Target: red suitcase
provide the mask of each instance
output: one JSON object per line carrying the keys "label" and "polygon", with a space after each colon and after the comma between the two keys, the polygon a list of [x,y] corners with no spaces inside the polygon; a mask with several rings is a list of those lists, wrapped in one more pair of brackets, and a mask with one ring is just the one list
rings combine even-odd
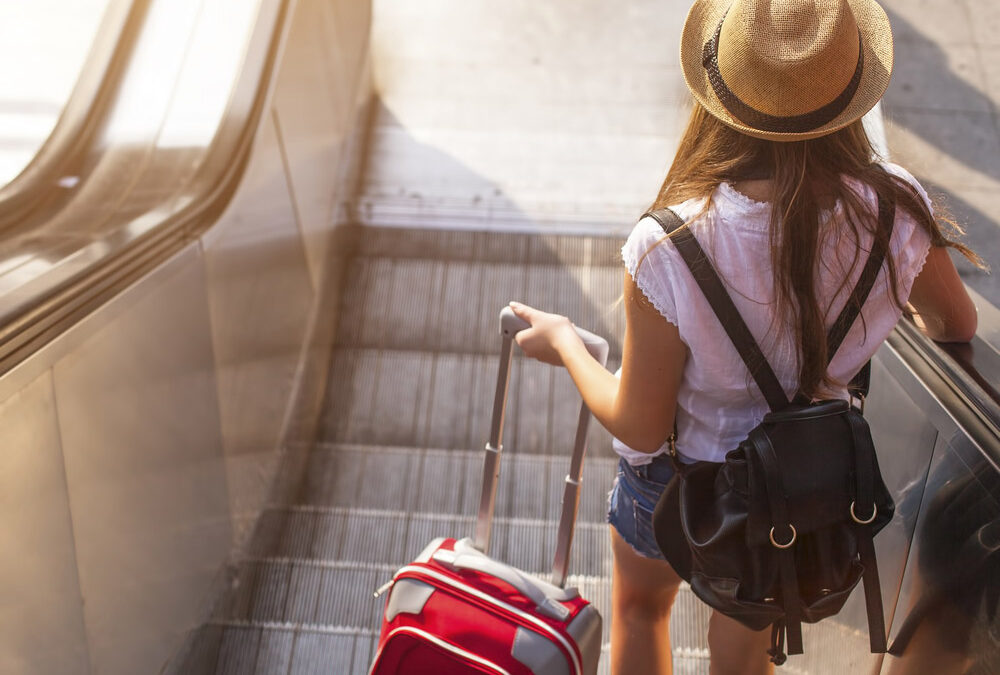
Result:
{"label": "red suitcase", "polygon": [[[601,616],[574,588],[564,588],[579,498],[579,490],[590,415],[585,406],[581,408],[570,472],[566,480],[551,584],[487,556],[500,464],[501,438],[514,334],[527,326],[507,308],[501,314],[502,350],[489,444],[486,449],[482,494],[474,539],[434,539],[414,561],[397,571],[392,580],[375,594],[388,591],[378,649],[369,675],[543,675],[595,675],[601,651]],[[609,347],[603,339],[581,330],[581,336],[593,355],[604,365]]]}

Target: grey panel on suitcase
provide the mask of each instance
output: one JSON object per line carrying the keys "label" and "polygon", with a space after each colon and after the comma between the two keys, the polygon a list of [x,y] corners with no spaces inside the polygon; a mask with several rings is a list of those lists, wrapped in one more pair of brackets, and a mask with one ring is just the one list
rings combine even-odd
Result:
{"label": "grey panel on suitcase", "polygon": [[574,639],[579,648],[581,655],[584,675],[596,675],[601,651],[602,618],[596,608],[592,605],[586,605],[567,627],[567,631]]}
{"label": "grey panel on suitcase", "polygon": [[416,614],[421,613],[424,606],[435,590],[433,586],[413,579],[401,579],[393,584],[385,612],[385,620],[390,623],[399,613]]}
{"label": "grey panel on suitcase", "polygon": [[565,655],[551,640],[533,631],[519,627],[516,633],[511,652],[512,657],[529,668],[531,672],[537,675],[570,675],[570,669]]}

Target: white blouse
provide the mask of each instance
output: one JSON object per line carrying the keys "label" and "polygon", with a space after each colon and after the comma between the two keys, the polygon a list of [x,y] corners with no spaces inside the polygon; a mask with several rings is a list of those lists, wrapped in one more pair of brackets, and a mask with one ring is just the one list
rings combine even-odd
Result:
{"label": "white blouse", "polygon": [[[678,396],[676,416],[678,452],[687,460],[723,461],[725,454],[737,446],[768,411],[768,406],[676,248],[653,218],[642,218],[634,228],[621,251],[625,265],[637,285],[660,313],[676,327],[689,352]],[[791,328],[778,325],[770,259],[769,231],[770,205],[752,200],[724,183],[713,194],[709,210],[699,217],[705,200],[693,199],[673,208],[687,223],[717,270],[735,304],[789,397],[797,391],[798,353]],[[821,267],[817,271],[820,306],[825,308],[828,328],[840,312],[859,277],[871,245],[871,236],[862,232],[861,252],[854,260],[858,245],[848,227],[833,228],[844,216],[839,204],[825,222]],[[892,296],[885,265],[860,313],[828,369],[834,380],[847,383],[882,344],[903,312]],[[889,251],[896,264],[899,294],[904,303],[930,249],[930,235],[907,214],[898,208]],[[643,465],[667,450],[666,444],[653,454],[633,450],[616,439],[612,447],[632,465]],[[885,163],[885,169],[911,182],[930,205],[925,191],[910,174],[897,165]],[[875,206],[875,192],[866,186],[853,185],[856,192]],[[846,274],[851,282],[841,286]],[[838,394],[847,397],[846,388]]]}

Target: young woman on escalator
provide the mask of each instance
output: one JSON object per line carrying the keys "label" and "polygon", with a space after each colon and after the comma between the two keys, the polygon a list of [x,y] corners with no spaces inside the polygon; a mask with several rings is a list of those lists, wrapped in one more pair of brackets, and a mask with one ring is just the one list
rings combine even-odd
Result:
{"label": "young woman on escalator", "polygon": [[[947,237],[923,188],[905,169],[876,159],[861,119],[885,92],[893,65],[892,38],[886,14],[874,0],[697,0],[688,15],[681,38],[681,69],[695,100],[690,120],[653,208],[672,207],[703,247],[788,395],[799,392],[818,398],[848,398],[847,383],[873,355],[906,311],[929,337],[941,341],[968,341],[976,331],[977,313],[948,253],[953,248],[978,263],[974,253]],[[567,318],[512,302],[513,311],[532,325],[516,337],[526,355],[567,369],[594,415],[612,433],[620,460],[609,511],[614,562],[611,625],[611,671],[618,675],[671,673],[669,618],[680,580],[655,545],[650,514],[673,471],[665,442],[676,428],[676,448],[683,461],[719,461],[757,425],[769,408],[672,243],[652,217],[639,220],[623,246],[625,331],[620,374],[607,372],[590,357]],[[770,631],[753,632],[731,618],[713,612],[708,633],[712,675],[766,673],[772,670],[766,652]],[[858,280],[869,250],[880,240],[888,254],[860,315],[827,368],[826,333]],[[896,207],[891,237],[879,226],[876,194],[889,195]]]}

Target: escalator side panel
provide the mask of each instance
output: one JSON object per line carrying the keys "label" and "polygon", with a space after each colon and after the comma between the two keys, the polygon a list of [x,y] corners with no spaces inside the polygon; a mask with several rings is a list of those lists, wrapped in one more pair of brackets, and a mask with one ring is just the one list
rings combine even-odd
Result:
{"label": "escalator side panel", "polygon": [[78,578],[73,530],[51,371],[47,370],[0,404],[0,537],[0,598],[0,670],[7,673],[65,673],[69,675],[85,675],[90,672],[81,591]]}

